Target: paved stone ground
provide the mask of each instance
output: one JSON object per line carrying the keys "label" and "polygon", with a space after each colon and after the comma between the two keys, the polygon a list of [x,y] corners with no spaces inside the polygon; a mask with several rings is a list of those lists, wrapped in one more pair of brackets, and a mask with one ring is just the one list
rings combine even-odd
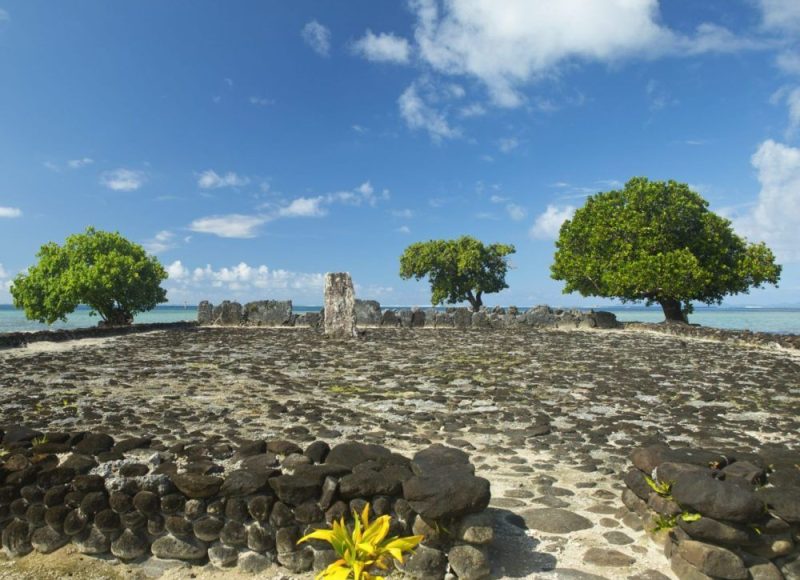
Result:
{"label": "paved stone ground", "polygon": [[[45,430],[104,430],[117,435],[154,435],[165,443],[199,441],[216,436],[227,440],[282,437],[302,443],[319,437],[333,443],[348,439],[380,443],[409,454],[434,441],[468,450],[481,475],[491,480],[497,539],[492,548],[495,578],[673,578],[666,559],[642,531],[628,527],[619,508],[620,478],[632,447],[661,440],[674,444],[761,451],[777,445],[800,450],[800,354],[635,331],[537,331],[371,330],[363,340],[335,341],[307,329],[205,329],[153,333],[0,352],[0,424],[20,422]],[[168,576],[189,577],[186,570]],[[36,563],[47,568],[47,556]]]}

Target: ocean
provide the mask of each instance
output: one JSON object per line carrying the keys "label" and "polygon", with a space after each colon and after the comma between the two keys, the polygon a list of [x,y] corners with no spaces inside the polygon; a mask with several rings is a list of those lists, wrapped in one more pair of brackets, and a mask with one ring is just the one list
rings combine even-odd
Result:
{"label": "ocean", "polygon": [[[706,326],[727,329],[746,329],[751,331],[800,334],[800,308],[707,308],[697,308],[690,318],[691,322]],[[58,322],[50,326],[27,320],[22,312],[9,305],[0,305],[0,332],[33,331],[51,329],[68,329],[92,326],[97,325],[98,317],[90,317],[88,308],[80,308],[68,317],[67,322]],[[155,310],[136,316],[135,323],[170,322],[196,320],[196,306],[159,306]],[[663,315],[660,309],[639,307],[618,307],[599,307],[595,309],[614,312],[621,321],[662,322]],[[294,311],[298,313],[319,311],[320,306],[295,306]]]}

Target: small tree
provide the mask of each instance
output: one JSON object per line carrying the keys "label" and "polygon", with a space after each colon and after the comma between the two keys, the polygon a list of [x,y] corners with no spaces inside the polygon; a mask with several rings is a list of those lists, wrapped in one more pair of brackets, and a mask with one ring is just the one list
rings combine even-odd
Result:
{"label": "small tree", "polygon": [[62,247],[52,242],[42,245],[37,255],[38,263],[16,277],[10,289],[15,307],[24,309],[27,318],[49,324],[64,319],[82,303],[92,308],[91,315],[99,314],[104,324],[123,325],[132,323],[135,314],[149,310],[166,301],[166,292],[159,284],[167,277],[167,273],[155,257],[148,256],[142,247],[127,240],[118,233],[99,231],[89,226],[85,233],[69,236]]}
{"label": "small tree", "polygon": [[446,302],[451,304],[468,301],[474,311],[478,311],[482,305],[482,295],[486,293],[495,293],[507,288],[505,277],[508,267],[506,256],[515,252],[514,245],[498,244],[487,245],[467,235],[455,240],[435,240],[415,243],[407,247],[400,259],[400,276],[404,279],[429,277],[432,293],[431,304],[436,305]]}
{"label": "small tree", "polygon": [[577,291],[584,296],[615,297],[624,301],[644,301],[648,305],[660,303],[668,322],[688,322],[693,300],[709,304],[720,303],[725,295],[743,293],[768,283],[777,284],[781,271],[770,249],[763,243],[751,244],[734,233],[730,221],[708,210],[708,203],[685,184],[675,182],[651,181],[641,176],[630,180],[623,189],[593,195],[561,228],[551,272],[554,279],[565,281],[564,293]]}

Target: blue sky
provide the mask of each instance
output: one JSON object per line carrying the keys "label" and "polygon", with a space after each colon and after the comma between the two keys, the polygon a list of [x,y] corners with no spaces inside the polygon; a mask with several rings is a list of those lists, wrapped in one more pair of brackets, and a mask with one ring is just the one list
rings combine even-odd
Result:
{"label": "blue sky", "polygon": [[293,298],[296,304],[320,304],[324,271],[351,271],[360,296],[391,304],[428,304],[427,285],[398,279],[398,257],[414,241],[467,235],[516,245],[508,291],[487,297],[488,304],[594,305],[609,301],[564,294],[548,274],[558,227],[589,194],[616,188],[634,175],[688,182],[750,239],[768,242],[785,268],[781,287],[730,299],[726,304],[800,304],[800,3],[795,0],[595,0],[447,0],[316,2],[104,1],[0,0],[0,303],[9,302],[9,279],[34,261],[39,246],[91,226],[118,231],[155,253],[172,275],[165,284],[172,302],[231,299]]}

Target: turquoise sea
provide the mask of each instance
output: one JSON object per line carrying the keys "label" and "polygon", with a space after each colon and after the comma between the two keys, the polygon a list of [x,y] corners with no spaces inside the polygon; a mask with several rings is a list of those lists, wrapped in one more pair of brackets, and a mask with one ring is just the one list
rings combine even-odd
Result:
{"label": "turquoise sea", "polygon": [[[729,329],[744,329],[761,332],[790,333],[800,334],[800,308],[697,308],[690,318],[691,322],[706,326]],[[9,305],[0,305],[0,332],[31,331],[51,329],[67,329],[92,326],[96,325],[98,318],[89,316],[89,309],[81,308],[69,316],[66,323],[59,322],[50,326],[26,320],[23,313]],[[184,321],[196,319],[196,306],[160,306],[154,310],[137,316],[135,322],[139,323]],[[597,307],[615,313],[620,321],[660,322],[664,319],[660,309],[637,307],[615,307]],[[319,306],[297,306],[293,309],[298,313],[319,311]]]}

